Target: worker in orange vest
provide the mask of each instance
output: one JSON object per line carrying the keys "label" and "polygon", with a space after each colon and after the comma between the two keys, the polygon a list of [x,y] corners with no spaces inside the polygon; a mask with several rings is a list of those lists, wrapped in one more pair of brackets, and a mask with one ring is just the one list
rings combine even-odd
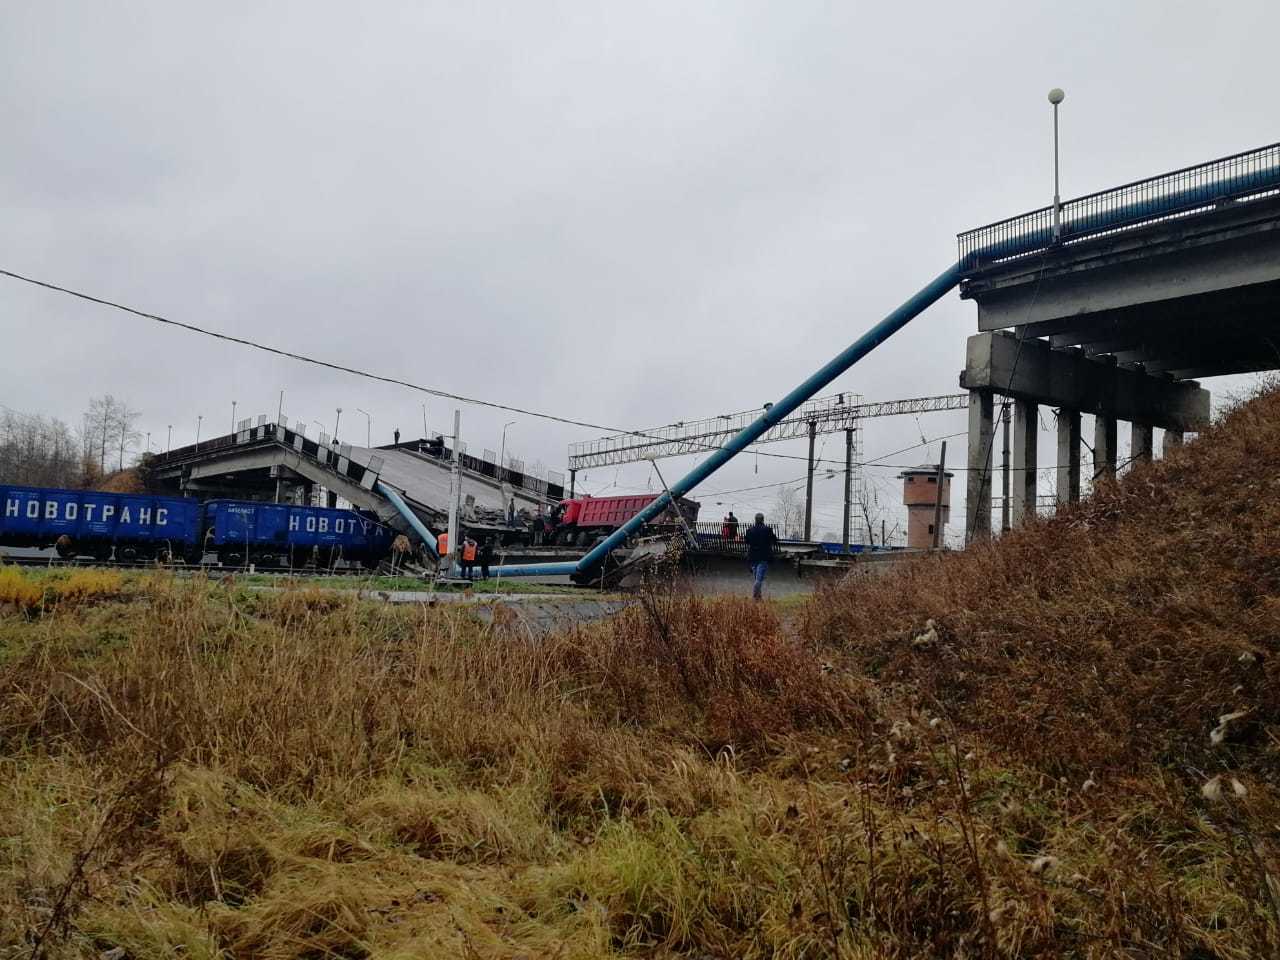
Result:
{"label": "worker in orange vest", "polygon": [[437,539],[437,554],[438,560],[437,567],[437,571],[440,576],[451,576],[451,571],[448,565],[448,555],[449,537],[447,531],[441,533]]}
{"label": "worker in orange vest", "polygon": [[465,580],[473,580],[473,566],[476,560],[478,544],[474,539],[468,537],[463,541],[462,560],[462,573]]}

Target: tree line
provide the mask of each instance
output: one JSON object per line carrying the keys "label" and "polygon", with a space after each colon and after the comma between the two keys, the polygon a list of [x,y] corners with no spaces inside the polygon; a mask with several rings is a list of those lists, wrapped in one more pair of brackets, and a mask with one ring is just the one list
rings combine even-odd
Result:
{"label": "tree line", "polygon": [[141,434],[136,428],[141,413],[110,394],[91,399],[77,426],[73,428],[58,418],[0,408],[0,483],[63,487],[95,487],[110,473],[135,463]]}

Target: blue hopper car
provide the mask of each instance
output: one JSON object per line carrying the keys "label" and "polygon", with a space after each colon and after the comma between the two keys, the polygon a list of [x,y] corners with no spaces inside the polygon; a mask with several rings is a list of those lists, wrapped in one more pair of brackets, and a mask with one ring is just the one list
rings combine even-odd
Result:
{"label": "blue hopper car", "polygon": [[55,547],[61,557],[90,556],[99,560],[116,559],[199,559],[202,525],[202,506],[195,500],[144,495],[0,485],[0,544],[43,548]]}
{"label": "blue hopper car", "polygon": [[223,564],[303,567],[313,563],[329,567],[344,561],[374,568],[388,555],[395,532],[369,512],[246,501],[216,500],[203,504],[195,499],[0,485],[0,546],[54,548],[63,559],[90,557],[99,561],[172,560],[199,563],[207,552],[214,552]]}
{"label": "blue hopper car", "polygon": [[387,555],[395,533],[374,515],[360,511],[242,501],[215,500],[205,504],[206,518],[205,548],[217,553],[221,562],[228,565],[239,565],[249,561],[278,566],[303,566],[313,563],[329,567],[341,560],[360,563],[372,569]]}

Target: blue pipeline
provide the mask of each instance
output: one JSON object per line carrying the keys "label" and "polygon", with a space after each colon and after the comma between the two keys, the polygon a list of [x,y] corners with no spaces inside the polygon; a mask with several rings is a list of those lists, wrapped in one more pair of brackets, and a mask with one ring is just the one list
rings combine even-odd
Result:
{"label": "blue pipeline", "polygon": [[[1280,189],[1280,167],[1260,170],[1207,184],[1198,185],[1151,199],[1141,200],[1098,213],[1086,210],[1074,216],[1069,208],[1075,201],[1064,204],[1061,241],[1081,238],[1116,227],[1211,204],[1223,198]],[[1054,242],[1052,226],[1047,226],[1006,239],[969,253],[961,265],[967,273],[983,262],[1026,254],[1051,246]]]}
{"label": "blue pipeline", "polygon": [[[757,439],[882,343],[955,286],[961,278],[959,266],[952,266],[767,410],[758,418],[671,486],[671,495],[683,497]],[[493,572],[506,576],[539,576],[562,575],[593,569],[630,536],[663,511],[672,501],[665,492],[575,563],[537,564],[496,568]]]}
{"label": "blue pipeline", "polygon": [[[779,401],[670,488],[673,495],[682,497],[766,432],[955,286],[979,261],[1014,256],[1044,248],[1053,244],[1052,227],[1045,227],[969,253],[961,263],[947,270]],[[1062,227],[1063,240],[1215,202],[1218,198],[1280,188],[1280,168],[1249,173],[1208,185],[1195,186],[1158,198],[1133,202],[1090,217],[1081,215],[1074,226],[1069,219]],[[666,508],[672,500],[665,492],[576,563],[535,564],[497,568],[505,576],[564,575],[588,570],[601,563],[610,552]]]}
{"label": "blue pipeline", "polygon": [[381,481],[376,481],[373,490],[389,501],[396,510],[425,543],[433,558],[438,556],[437,540],[408,506],[398,492]]}
{"label": "blue pipeline", "polygon": [[570,576],[579,570],[580,562],[559,562],[491,567],[490,576],[518,577],[525,576]]}

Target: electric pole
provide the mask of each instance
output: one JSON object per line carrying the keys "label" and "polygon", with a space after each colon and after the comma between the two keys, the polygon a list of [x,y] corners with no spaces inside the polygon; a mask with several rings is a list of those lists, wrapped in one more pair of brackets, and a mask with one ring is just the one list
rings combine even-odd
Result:
{"label": "electric pole", "polygon": [[814,464],[816,429],[816,421],[809,421],[808,426],[808,464],[804,524],[803,540],[807,541],[811,540],[811,530],[813,499]]}
{"label": "electric pole", "polygon": [[453,557],[458,554],[458,526],[461,496],[460,410],[455,409],[451,475],[448,527],[448,552],[443,556],[445,576],[453,577]]}
{"label": "electric pole", "polygon": [[846,450],[844,484],[843,539],[843,554],[849,554],[850,540],[852,493],[851,477],[852,471],[853,439],[853,429],[848,427],[845,431],[846,439]]}

